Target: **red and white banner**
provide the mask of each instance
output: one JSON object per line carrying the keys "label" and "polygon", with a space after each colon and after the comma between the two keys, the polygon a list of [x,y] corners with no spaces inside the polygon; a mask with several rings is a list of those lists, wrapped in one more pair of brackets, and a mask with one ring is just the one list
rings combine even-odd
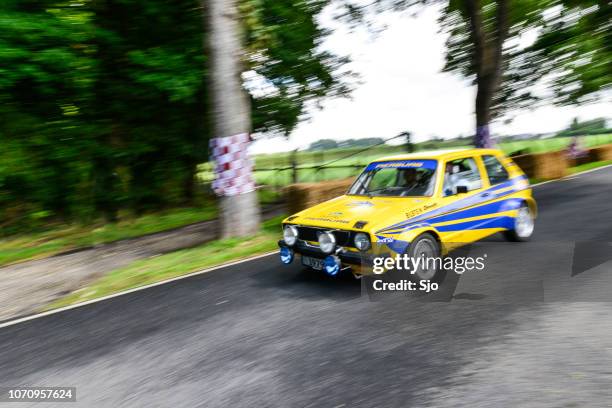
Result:
{"label": "red and white banner", "polygon": [[255,185],[252,173],[253,171],[253,164],[247,152],[250,141],[250,135],[246,133],[232,136],[219,138],[214,138],[210,140],[210,146],[211,158],[214,163],[215,179],[212,187],[216,194],[222,196],[232,196],[240,194],[244,194],[255,190]]}

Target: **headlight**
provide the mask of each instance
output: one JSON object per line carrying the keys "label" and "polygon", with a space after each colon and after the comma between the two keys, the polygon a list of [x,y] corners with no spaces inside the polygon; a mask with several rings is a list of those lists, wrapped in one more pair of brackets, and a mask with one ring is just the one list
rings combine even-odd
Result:
{"label": "headlight", "polygon": [[332,253],[334,250],[336,246],[336,240],[334,236],[331,232],[323,232],[319,234],[319,245],[321,250],[325,253]]}
{"label": "headlight", "polygon": [[283,233],[283,237],[284,241],[288,246],[292,246],[296,243],[298,236],[298,231],[296,227],[291,225],[289,225],[284,227]]}
{"label": "headlight", "polygon": [[364,251],[370,248],[370,241],[368,236],[364,233],[357,233],[355,236],[354,241],[355,245],[359,250]]}

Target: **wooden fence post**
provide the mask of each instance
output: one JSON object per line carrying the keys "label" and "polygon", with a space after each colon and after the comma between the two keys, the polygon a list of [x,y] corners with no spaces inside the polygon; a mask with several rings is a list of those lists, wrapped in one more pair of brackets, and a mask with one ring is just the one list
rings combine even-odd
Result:
{"label": "wooden fence post", "polygon": [[291,157],[291,161],[292,179],[292,183],[295,184],[298,182],[297,157],[297,149],[296,149],[292,152]]}

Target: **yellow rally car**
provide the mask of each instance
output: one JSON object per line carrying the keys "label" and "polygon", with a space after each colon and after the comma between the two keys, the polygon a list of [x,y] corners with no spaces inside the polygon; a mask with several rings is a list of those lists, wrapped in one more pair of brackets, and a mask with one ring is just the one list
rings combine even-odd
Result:
{"label": "yellow rally car", "polygon": [[[303,265],[335,275],[341,270],[350,268],[356,277],[370,273],[373,257],[395,257],[399,255],[436,257],[443,256],[456,247],[479,240],[497,232],[503,232],[507,239],[513,241],[525,241],[532,235],[537,208],[527,177],[514,162],[495,149],[466,149],[417,153],[382,158],[369,164],[352,185],[346,194],[290,216],[283,221],[283,239],[279,241],[281,262],[288,264],[294,260],[295,254],[300,254]],[[439,270],[415,271],[420,279],[435,279]]]}

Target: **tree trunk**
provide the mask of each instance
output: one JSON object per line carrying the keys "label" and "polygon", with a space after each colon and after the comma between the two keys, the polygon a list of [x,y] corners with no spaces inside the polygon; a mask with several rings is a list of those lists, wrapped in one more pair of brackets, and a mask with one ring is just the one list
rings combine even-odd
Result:
{"label": "tree trunk", "polygon": [[483,21],[480,0],[465,0],[466,9],[469,16],[471,33],[474,44],[474,60],[476,68],[476,75],[477,91],[475,107],[476,119],[476,129],[474,141],[475,147],[484,148],[495,146],[490,136],[490,124],[492,117],[491,111],[495,94],[499,87],[503,62],[503,44],[508,34],[508,0],[497,0],[493,32],[488,32]]}
{"label": "tree trunk", "polygon": [[493,143],[490,134],[491,109],[493,93],[491,81],[479,76],[477,83],[477,92],[475,105],[476,121],[476,129],[474,141],[474,146],[478,148],[488,148],[493,147]]}
{"label": "tree trunk", "polygon": [[[250,107],[248,95],[242,86],[241,74],[243,71],[242,58],[244,54],[241,42],[242,34],[240,18],[236,0],[202,0],[202,5],[206,14],[207,24],[206,36],[208,40],[209,68],[209,78],[211,86],[212,100],[212,119],[213,137],[226,137],[251,132],[251,126]],[[258,231],[260,222],[260,211],[256,191],[232,196],[220,197],[220,217],[223,237],[250,235]]]}

